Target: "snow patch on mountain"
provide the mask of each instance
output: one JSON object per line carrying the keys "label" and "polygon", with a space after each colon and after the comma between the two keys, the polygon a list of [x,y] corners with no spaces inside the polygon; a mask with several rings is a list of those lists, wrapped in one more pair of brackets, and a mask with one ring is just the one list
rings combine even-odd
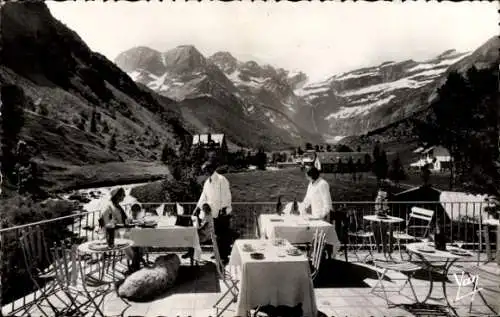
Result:
{"label": "snow patch on mountain", "polygon": [[388,103],[397,96],[391,95],[387,97],[361,106],[342,107],[339,111],[332,113],[325,118],[325,120],[338,119],[343,119],[362,115],[366,115],[375,108],[379,107]]}
{"label": "snow patch on mountain", "polygon": [[[430,69],[447,67],[457,62],[467,56],[471,54],[470,53],[466,53],[461,55],[457,57],[445,59],[437,63],[422,63],[411,68],[406,71],[409,73],[420,70],[425,70]],[[446,69],[442,69],[443,72]]]}

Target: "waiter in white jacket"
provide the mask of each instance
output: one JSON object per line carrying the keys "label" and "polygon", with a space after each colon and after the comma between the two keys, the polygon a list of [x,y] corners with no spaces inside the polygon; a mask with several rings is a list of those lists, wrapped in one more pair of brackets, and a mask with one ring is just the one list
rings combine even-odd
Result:
{"label": "waiter in white jacket", "polygon": [[330,212],[332,209],[332,203],[329,185],[324,179],[320,177],[320,171],[315,167],[311,167],[306,173],[309,183],[305,197],[303,201],[303,213],[307,213],[306,210],[310,207],[310,214],[316,218],[320,218],[330,223]]}
{"label": "waiter in white jacket", "polygon": [[[315,218],[319,218],[329,223],[331,223],[330,215],[332,210],[332,202],[329,185],[327,181],[320,177],[320,171],[315,167],[311,167],[306,173],[309,183],[305,197],[302,204],[303,204],[302,214],[310,214]],[[330,258],[333,250],[331,245],[326,245],[325,250]],[[310,213],[308,211],[310,206]]]}
{"label": "waiter in white jacket", "polygon": [[232,210],[231,205],[232,200],[229,181],[222,175],[216,172],[217,166],[215,159],[211,159],[203,165],[202,170],[209,176],[205,181],[202,193],[196,206],[195,215],[199,214],[202,207],[205,203],[209,205],[212,211],[212,215],[214,220],[214,227],[217,238],[217,243],[222,262],[227,263],[230,252],[231,241],[230,222],[230,215]]}

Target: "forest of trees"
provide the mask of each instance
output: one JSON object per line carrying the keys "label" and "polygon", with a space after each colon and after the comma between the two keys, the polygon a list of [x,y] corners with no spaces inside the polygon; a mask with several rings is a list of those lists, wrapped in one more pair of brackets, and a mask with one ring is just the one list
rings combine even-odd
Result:
{"label": "forest of trees", "polygon": [[473,67],[467,71],[465,75],[455,72],[449,74],[445,83],[438,91],[438,96],[431,106],[431,113],[423,120],[417,122],[416,130],[421,141],[428,145],[441,145],[448,149],[452,158],[450,181],[450,187],[459,182],[464,187],[472,193],[480,193],[500,196],[499,133],[498,120],[499,116],[498,95],[498,69],[494,67],[479,70]]}

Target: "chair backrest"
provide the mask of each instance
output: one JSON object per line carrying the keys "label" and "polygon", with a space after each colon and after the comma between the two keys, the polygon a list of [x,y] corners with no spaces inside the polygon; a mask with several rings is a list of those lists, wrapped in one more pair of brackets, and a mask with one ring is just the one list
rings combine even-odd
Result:
{"label": "chair backrest", "polygon": [[70,247],[66,247],[62,245],[53,244],[55,245],[51,249],[53,255],[54,263],[53,262],[55,277],[57,281],[61,286],[66,287],[71,286],[76,284],[78,277],[78,267],[76,249],[77,245],[73,245]]}
{"label": "chair backrest", "polygon": [[312,275],[313,279],[315,278],[320,268],[323,252],[326,241],[326,234],[324,230],[321,230],[317,229],[314,234],[313,243],[313,248],[311,256],[311,262],[313,269]]}
{"label": "chair backrest", "polygon": [[47,265],[50,264],[51,260],[50,252],[47,246],[47,242],[44,235],[43,230],[38,226],[24,228],[19,239],[25,263],[26,268],[30,274],[40,274]]}
{"label": "chair backrest", "polygon": [[[422,208],[418,207],[412,207],[411,212],[408,219],[406,229],[411,228],[423,228],[424,230],[424,234],[423,232],[422,238],[426,237],[429,232],[430,226],[434,215],[434,211],[432,210]],[[412,219],[418,219],[419,224],[418,225],[412,224]]]}
{"label": "chair backrest", "polygon": [[[226,276],[224,273],[225,269],[221,259],[220,254],[218,247],[217,240],[217,236],[216,236],[213,223],[212,223],[210,234],[210,235],[212,242],[215,259],[215,263],[218,275],[223,280],[225,280]],[[213,218],[210,220],[213,222]]]}

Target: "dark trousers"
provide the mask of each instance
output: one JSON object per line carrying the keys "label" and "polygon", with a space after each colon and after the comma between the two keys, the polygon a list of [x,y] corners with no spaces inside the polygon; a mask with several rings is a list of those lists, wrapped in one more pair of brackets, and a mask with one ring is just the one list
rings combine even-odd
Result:
{"label": "dark trousers", "polygon": [[226,215],[220,215],[216,218],[214,218],[214,227],[215,233],[217,237],[217,244],[220,256],[223,261],[229,258],[232,237],[230,229],[230,216]]}
{"label": "dark trousers", "polygon": [[343,211],[338,210],[333,213],[333,219],[335,223],[335,229],[339,240],[344,246],[347,242],[348,233],[347,230],[348,230],[347,225],[347,213]]}

